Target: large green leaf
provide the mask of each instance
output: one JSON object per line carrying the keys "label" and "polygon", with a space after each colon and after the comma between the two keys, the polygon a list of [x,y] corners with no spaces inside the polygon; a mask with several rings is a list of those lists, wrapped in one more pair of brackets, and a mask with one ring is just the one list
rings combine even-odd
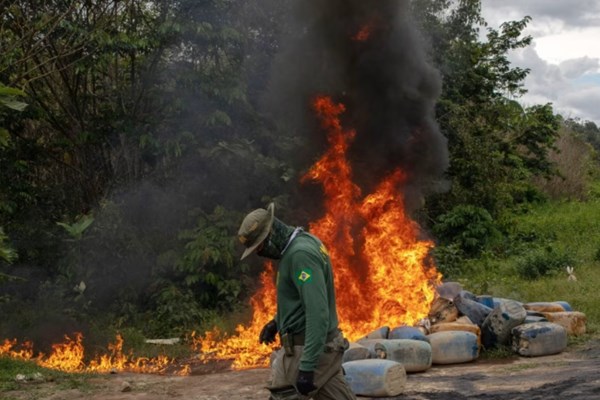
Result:
{"label": "large green leaf", "polygon": [[19,101],[12,97],[0,97],[0,104],[17,111],[23,111],[28,105],[29,104]]}

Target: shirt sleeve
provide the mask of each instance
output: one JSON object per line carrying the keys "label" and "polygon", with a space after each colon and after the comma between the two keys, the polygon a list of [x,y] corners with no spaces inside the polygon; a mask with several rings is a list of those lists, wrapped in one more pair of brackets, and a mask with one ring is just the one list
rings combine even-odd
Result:
{"label": "shirt sleeve", "polygon": [[329,313],[327,289],[323,271],[322,262],[319,258],[307,252],[299,252],[294,255],[292,265],[293,281],[299,292],[305,315],[305,343],[303,353],[300,360],[300,369],[304,371],[312,371],[316,368],[319,358],[323,351],[326,341],[327,331],[329,324]]}

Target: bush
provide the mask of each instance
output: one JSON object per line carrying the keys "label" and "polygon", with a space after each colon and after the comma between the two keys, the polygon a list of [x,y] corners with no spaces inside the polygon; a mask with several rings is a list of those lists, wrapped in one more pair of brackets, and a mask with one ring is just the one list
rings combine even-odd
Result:
{"label": "bush", "polygon": [[563,270],[568,266],[573,266],[575,263],[575,258],[568,253],[556,251],[551,247],[548,247],[544,249],[535,249],[518,260],[516,266],[518,274],[524,279],[531,280],[537,279],[544,276],[555,274]]}
{"label": "bush", "polygon": [[192,289],[185,287],[178,287],[171,282],[165,281],[162,289],[156,292],[152,298],[154,305],[154,310],[150,312],[146,327],[147,327],[147,333],[160,336],[166,336],[181,335],[200,327],[206,320],[210,320],[216,312],[209,309],[203,309],[196,299]]}
{"label": "bush", "polygon": [[431,254],[434,258],[437,269],[446,279],[450,278],[454,278],[460,274],[465,260],[463,251],[461,249],[457,244],[453,244],[446,246],[438,246],[433,249]]}
{"label": "bush", "polygon": [[592,147],[581,138],[566,129],[562,129],[556,144],[557,149],[550,153],[549,158],[556,166],[558,170],[557,175],[543,177],[539,176],[532,180],[535,185],[552,199],[572,199],[581,200],[585,199],[589,191],[591,171],[598,166],[594,166],[594,151]]}
{"label": "bush", "polygon": [[466,256],[476,256],[480,254],[492,244],[499,240],[501,236],[500,232],[497,228],[492,217],[488,211],[482,208],[471,205],[459,205],[447,213],[440,216],[433,230],[441,244],[446,246],[453,245],[463,251]]}
{"label": "bush", "polygon": [[600,246],[596,251],[594,255],[594,261],[600,261]]}

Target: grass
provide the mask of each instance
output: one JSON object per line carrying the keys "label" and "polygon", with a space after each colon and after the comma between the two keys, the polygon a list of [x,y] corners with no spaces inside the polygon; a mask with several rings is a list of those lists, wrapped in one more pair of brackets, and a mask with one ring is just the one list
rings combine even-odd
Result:
{"label": "grass", "polygon": [[[87,381],[91,375],[87,374],[70,374],[40,367],[34,361],[27,361],[17,360],[5,357],[0,357],[0,393],[3,393],[18,390],[25,387],[29,390],[37,383],[50,382],[54,382],[60,389],[79,389],[84,391],[89,388]],[[16,379],[20,375],[24,379]],[[3,395],[2,399],[8,398]]]}
{"label": "grass", "polygon": [[[510,225],[515,234],[528,239],[512,244],[513,248],[499,256],[486,255],[467,263],[464,271],[457,279],[465,288],[476,294],[485,294],[513,299],[525,302],[536,301],[566,301],[576,310],[586,314],[588,333],[600,334],[600,297],[597,292],[600,287],[600,198],[595,196],[585,202],[552,202],[534,206],[525,214],[510,217]],[[523,258],[542,248],[547,254],[570,258],[577,281],[567,281],[566,264],[537,279],[524,279],[518,272],[519,263],[523,263]]]}

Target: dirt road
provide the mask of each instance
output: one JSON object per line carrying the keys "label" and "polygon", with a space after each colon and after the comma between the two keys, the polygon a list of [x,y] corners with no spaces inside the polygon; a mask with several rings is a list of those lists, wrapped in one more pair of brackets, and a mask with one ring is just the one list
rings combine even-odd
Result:
{"label": "dirt road", "polygon": [[[493,361],[480,359],[473,363],[442,366],[434,366],[424,373],[409,374],[405,394],[386,400],[455,400],[470,399],[503,400],[547,400],[551,399],[572,400],[600,400],[600,339],[592,339],[558,355],[532,358],[516,357],[507,360]],[[74,389],[65,388],[60,383],[52,382],[23,384],[19,390],[0,393],[0,399],[21,400],[43,399],[48,400],[73,400],[77,399],[96,400],[164,400],[169,399],[202,400],[267,400],[268,393],[263,386],[270,372],[266,369],[223,372],[185,377],[131,374],[102,375],[88,379],[84,386]]]}

